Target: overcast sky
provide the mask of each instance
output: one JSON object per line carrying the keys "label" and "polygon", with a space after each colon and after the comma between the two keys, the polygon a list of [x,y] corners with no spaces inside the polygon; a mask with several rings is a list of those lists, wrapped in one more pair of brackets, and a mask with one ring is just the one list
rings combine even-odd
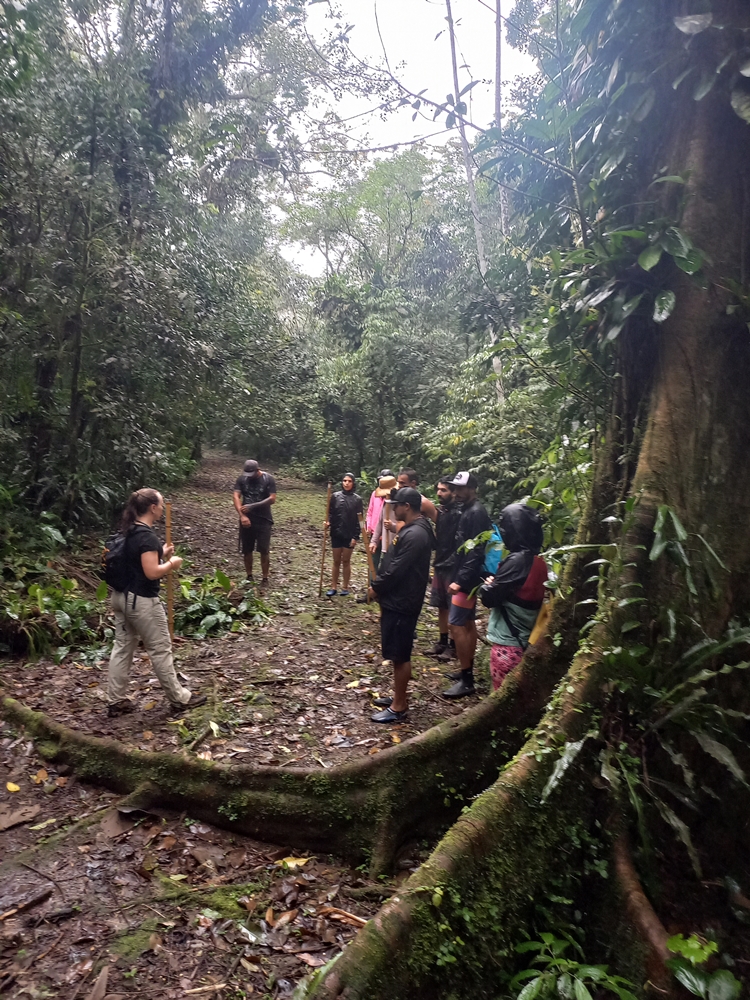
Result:
{"label": "overcast sky", "polygon": [[[426,96],[442,103],[453,90],[452,69],[444,0],[335,0],[345,22],[354,26],[349,35],[351,48],[355,55],[371,64],[383,64],[385,51],[391,68],[405,86],[417,93],[427,88]],[[456,30],[461,88],[474,79],[482,80],[469,93],[469,118],[480,127],[488,127],[494,116],[495,33],[494,0],[453,0],[452,7]],[[376,113],[349,123],[352,145],[368,144],[378,146],[430,136],[428,143],[436,146],[456,135],[455,131],[436,135],[443,126],[421,116],[412,122],[413,109],[406,106],[382,120]],[[308,29],[313,37],[323,41],[332,26],[329,0],[308,5]],[[511,81],[518,75],[534,72],[533,60],[503,43],[503,81]],[[312,257],[300,248],[290,248],[283,253],[308,273],[320,274],[322,262],[317,253]],[[372,105],[374,101],[346,96],[335,108],[341,117],[355,116]],[[509,15],[516,0],[503,0],[503,15]]]}

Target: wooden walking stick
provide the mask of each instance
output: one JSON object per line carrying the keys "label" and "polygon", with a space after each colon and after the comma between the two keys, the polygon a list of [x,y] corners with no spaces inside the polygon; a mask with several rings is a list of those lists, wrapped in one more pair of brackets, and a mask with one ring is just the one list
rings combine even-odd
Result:
{"label": "wooden walking stick", "polygon": [[[327,529],[324,527],[322,546],[321,564],[318,597],[322,597],[323,581],[325,566],[326,543],[327,533]],[[332,483],[328,482],[325,522],[327,523],[329,519],[331,497],[332,493]]]}
{"label": "wooden walking stick", "polygon": [[[170,638],[174,639],[174,581],[173,572],[171,568],[167,575],[167,613]],[[165,505],[165,536],[166,544],[170,545],[172,541],[171,502],[166,500]]]}
{"label": "wooden walking stick", "polygon": [[369,591],[369,587],[377,575],[374,564],[373,554],[370,550],[370,537],[367,532],[366,523],[363,515],[359,515],[360,524],[367,555],[369,575],[367,599],[367,603],[370,603]]}

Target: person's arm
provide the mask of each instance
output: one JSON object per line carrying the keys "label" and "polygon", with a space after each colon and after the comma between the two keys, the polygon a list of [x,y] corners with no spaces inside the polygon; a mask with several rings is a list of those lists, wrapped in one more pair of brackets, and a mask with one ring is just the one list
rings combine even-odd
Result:
{"label": "person's arm", "polygon": [[243,505],[242,510],[248,514],[254,510],[264,507],[270,507],[275,503],[277,494],[273,492],[269,496],[263,500],[250,504]]}
{"label": "person's arm", "polygon": [[173,555],[166,561],[160,564],[158,551],[153,550],[141,553],[141,564],[144,574],[148,580],[158,580],[165,576],[172,570],[179,569],[182,563],[182,558]]}
{"label": "person's arm", "polygon": [[438,514],[436,505],[428,498],[423,496],[421,504],[421,513],[430,519],[433,523],[437,523],[437,514]]}
{"label": "person's arm", "polygon": [[251,521],[243,511],[242,498],[242,494],[239,490],[235,490],[233,494],[234,505],[240,519],[242,526],[247,527],[251,527]]}

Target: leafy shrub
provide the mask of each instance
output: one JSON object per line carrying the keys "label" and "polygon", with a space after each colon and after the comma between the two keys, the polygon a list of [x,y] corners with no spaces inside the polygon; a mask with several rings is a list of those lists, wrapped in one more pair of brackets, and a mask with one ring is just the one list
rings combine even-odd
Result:
{"label": "leafy shrub", "polygon": [[218,635],[229,631],[238,632],[244,623],[258,624],[268,619],[271,609],[250,589],[235,588],[227,576],[219,569],[214,574],[182,578],[180,585],[181,597],[184,605],[177,609],[175,617],[175,630],[182,635],[197,638],[204,638],[209,635]]}
{"label": "leafy shrub", "polygon": [[106,626],[104,605],[101,600],[89,598],[79,594],[77,580],[61,577],[53,581],[34,582],[26,587],[20,581],[0,589],[0,635],[9,649],[26,650],[33,654],[45,653],[56,646],[56,658],[61,659],[72,646],[85,646],[111,637],[111,630]]}

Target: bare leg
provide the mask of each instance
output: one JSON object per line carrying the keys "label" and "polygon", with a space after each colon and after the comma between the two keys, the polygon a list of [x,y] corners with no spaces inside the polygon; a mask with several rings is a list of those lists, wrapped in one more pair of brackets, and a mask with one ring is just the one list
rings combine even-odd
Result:
{"label": "bare leg", "polygon": [[269,551],[264,553],[260,553],[260,557],[262,570],[262,578],[267,580],[269,576],[270,564],[270,555]]}
{"label": "bare leg", "polygon": [[247,578],[251,579],[253,575],[253,552],[251,551],[243,555],[243,559],[246,571]]}
{"label": "bare leg", "polygon": [[333,567],[332,574],[331,589],[338,589],[338,584],[343,548],[335,548],[332,550],[333,554]]}
{"label": "bare leg", "polygon": [[351,560],[353,549],[349,548],[345,548],[341,550],[341,559],[343,574],[343,589],[349,590],[351,572]]}
{"label": "bare leg", "polygon": [[410,661],[403,663],[394,663],[393,672],[393,684],[394,696],[390,707],[393,711],[398,712],[405,711],[408,707],[407,687],[412,674],[412,666]]}
{"label": "bare leg", "polygon": [[477,635],[476,626],[474,620],[468,620],[464,626],[451,626],[451,634],[455,643],[457,656],[462,671],[471,670],[476,649],[477,641]]}

